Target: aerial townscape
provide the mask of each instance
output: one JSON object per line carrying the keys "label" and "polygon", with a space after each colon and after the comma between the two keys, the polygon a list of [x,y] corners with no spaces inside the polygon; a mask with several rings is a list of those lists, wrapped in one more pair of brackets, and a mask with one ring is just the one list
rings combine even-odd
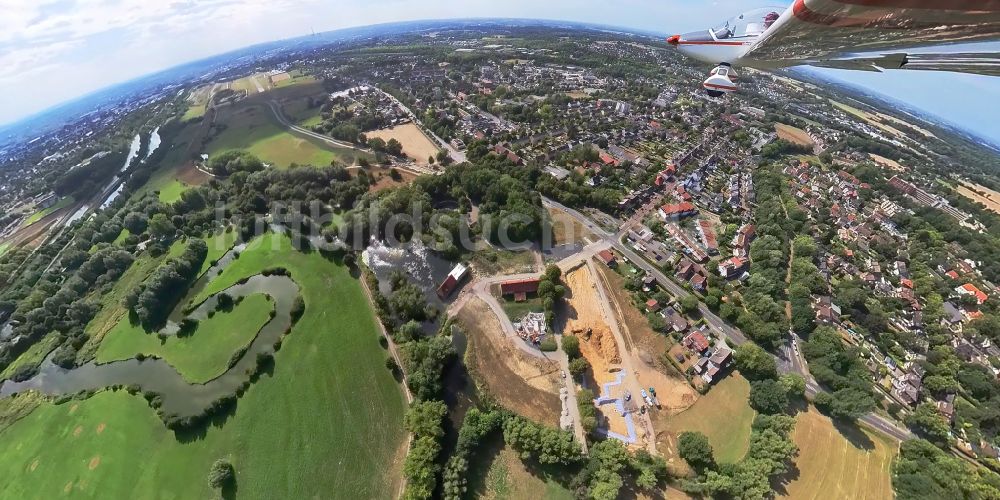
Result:
{"label": "aerial townscape", "polygon": [[805,73],[740,70],[740,90],[716,99],[702,90],[706,68],[676,52],[663,37],[570,23],[477,20],[405,23],[323,33],[249,48],[179,67],[84,98],[85,106],[27,130],[4,129],[0,148],[0,498],[407,498],[596,498],[988,499],[1000,497],[1000,148],[904,105]]}

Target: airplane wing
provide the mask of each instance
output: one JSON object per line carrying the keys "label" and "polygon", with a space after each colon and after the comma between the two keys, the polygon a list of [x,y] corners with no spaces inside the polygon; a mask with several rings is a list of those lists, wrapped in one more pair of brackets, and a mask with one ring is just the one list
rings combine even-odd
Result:
{"label": "airplane wing", "polygon": [[802,64],[833,68],[874,71],[885,69],[904,69],[963,72],[1000,76],[1000,52],[974,53],[950,51],[948,45],[1000,40],[1000,0],[795,0],[776,22],[767,29],[743,57],[745,63],[751,66],[758,62],[761,66],[785,66]]}

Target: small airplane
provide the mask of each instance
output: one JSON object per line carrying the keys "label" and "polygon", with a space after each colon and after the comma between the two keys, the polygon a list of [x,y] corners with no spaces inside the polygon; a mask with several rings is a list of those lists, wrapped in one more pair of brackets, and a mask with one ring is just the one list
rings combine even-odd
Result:
{"label": "small airplane", "polygon": [[948,51],[948,44],[1000,41],[1000,0],[794,0],[791,6],[758,8],[744,13],[715,28],[672,36],[666,41],[685,55],[697,60],[716,65],[703,85],[709,96],[718,97],[737,90],[735,66],[771,70],[801,65],[863,71],[880,71],[891,69],[947,71],[1000,76],[1000,52],[974,52]]}

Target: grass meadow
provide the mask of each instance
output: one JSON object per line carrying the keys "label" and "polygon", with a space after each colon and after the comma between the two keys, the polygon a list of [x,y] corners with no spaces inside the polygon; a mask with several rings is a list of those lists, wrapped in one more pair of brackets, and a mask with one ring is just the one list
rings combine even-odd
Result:
{"label": "grass meadow", "polygon": [[[687,410],[666,418],[666,429],[674,438],[684,431],[699,431],[708,438],[714,450],[716,460],[721,463],[735,463],[742,459],[747,452],[752,424],[755,413],[748,403],[750,387],[749,382],[742,376],[734,372],[718,383]],[[676,439],[672,439],[671,451],[676,454]]]}
{"label": "grass meadow", "polygon": [[301,165],[328,166],[335,160],[347,164],[353,164],[358,153],[351,149],[331,146],[316,139],[299,137],[287,131],[264,103],[247,103],[224,109],[219,114],[219,120],[227,126],[206,147],[206,151],[210,156],[231,150],[246,150],[266,162],[285,169],[293,163]]}
{"label": "grass meadow", "polygon": [[247,297],[229,312],[220,311],[200,322],[191,334],[184,336],[169,336],[162,341],[155,333],[146,332],[140,325],[132,325],[126,316],[106,336],[98,349],[96,359],[101,363],[135,358],[139,354],[161,358],[176,369],[190,383],[204,383],[226,372],[229,361],[234,354],[251,343],[262,326],[268,322],[270,312],[274,307],[273,302],[263,294],[254,294]]}
{"label": "grass meadow", "polygon": [[379,345],[375,317],[358,280],[344,267],[328,261],[318,253],[297,253],[285,236],[266,235],[267,251],[250,248],[209,286],[216,291],[267,267],[284,266],[292,272],[292,278],[301,286],[306,305],[305,313],[276,354],[274,372],[259,379],[241,398],[234,413],[223,424],[209,426],[202,436],[179,436],[168,430],[140,396],[105,390],[85,400],[59,404],[45,403],[0,433],[0,474],[7,479],[0,486],[0,498],[143,498],[154,492],[159,499],[216,498],[206,479],[210,465],[218,458],[229,458],[236,470],[236,489],[227,493],[234,498],[384,498],[396,496],[399,486],[399,465],[406,446],[402,418],[406,406],[402,391],[384,365],[386,354]]}

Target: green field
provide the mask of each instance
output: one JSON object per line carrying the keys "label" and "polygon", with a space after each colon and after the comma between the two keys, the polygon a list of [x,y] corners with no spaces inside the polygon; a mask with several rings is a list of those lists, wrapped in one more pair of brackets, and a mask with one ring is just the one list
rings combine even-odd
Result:
{"label": "green field", "polygon": [[53,205],[47,208],[35,212],[26,219],[22,225],[22,227],[30,226],[31,225],[54,212],[70,205],[76,200],[71,196],[68,196],[61,198]]}
{"label": "green field", "polygon": [[567,500],[575,498],[570,490],[544,471],[539,471],[537,465],[529,469],[514,450],[504,445],[502,439],[497,438],[491,443],[479,447],[470,465],[469,474],[469,498],[502,500],[500,499]]}
{"label": "green field", "polygon": [[247,263],[286,266],[302,289],[307,306],[304,314],[276,354],[274,372],[253,384],[239,401],[234,414],[222,424],[209,426],[204,434],[181,440],[164,426],[142,398],[122,392],[101,392],[84,401],[44,405],[0,433],[0,474],[7,479],[0,486],[0,498],[57,498],[69,494],[90,498],[145,498],[188,499],[217,497],[205,480],[212,461],[228,456],[237,471],[235,498],[388,498],[396,495],[400,483],[395,465],[406,441],[401,419],[406,406],[401,389],[384,365],[385,353],[377,342],[378,326],[359,282],[342,266],[331,263],[316,252],[305,254],[291,250],[287,237],[265,236],[281,247],[266,261],[247,251],[218,281],[229,282],[260,271]]}
{"label": "green field", "polygon": [[187,100],[188,107],[185,111],[181,118],[182,122],[187,121],[204,116],[206,112],[207,103],[214,85],[206,85],[190,91]]}
{"label": "green field", "polygon": [[121,245],[131,234],[129,230],[123,228],[117,237],[112,242],[113,245]]}
{"label": "green field", "polygon": [[[738,373],[734,372],[715,385],[690,408],[672,417],[667,417],[666,429],[675,436],[685,431],[697,431],[707,436],[714,450],[716,460],[721,463],[734,463],[743,458],[748,448],[752,422],[755,414],[748,402],[750,387],[749,382]],[[671,446],[669,451],[676,453],[675,446]]]}
{"label": "green field", "polygon": [[150,192],[158,192],[160,201],[166,203],[171,203],[179,199],[181,194],[191,186],[179,179],[179,173],[192,158],[187,157],[188,145],[193,141],[199,140],[199,133],[202,125],[199,123],[185,125],[183,129],[179,131],[175,139],[171,141],[169,145],[165,145],[168,149],[144,186],[133,194],[133,199]]}
{"label": "green field", "polygon": [[290,72],[291,78],[286,80],[280,81],[274,85],[274,88],[282,88],[300,84],[313,83],[317,81],[313,76],[306,75],[297,70]]}
{"label": "green field", "polygon": [[518,321],[524,317],[528,312],[543,312],[544,309],[541,298],[534,296],[522,302],[517,302],[513,300],[501,300],[501,306],[511,321]]}
{"label": "green field", "polygon": [[157,334],[147,332],[140,326],[130,324],[128,317],[124,318],[106,335],[97,352],[96,360],[101,363],[135,358],[140,353],[161,358],[176,369],[188,382],[203,383],[217,377],[226,371],[229,361],[234,354],[251,343],[260,329],[269,319],[269,314],[274,308],[273,302],[263,294],[249,295],[230,312],[219,312],[200,322],[193,333],[182,337],[170,336],[161,341]]}
{"label": "green field", "polygon": [[98,298],[101,308],[95,316],[87,325],[84,330],[90,339],[80,350],[79,359],[89,359],[95,352],[106,334],[118,324],[127,313],[126,308],[121,303],[126,294],[146,279],[168,258],[179,256],[186,247],[186,242],[179,240],[173,244],[165,255],[154,257],[146,253],[139,256],[114,284],[111,291]]}
{"label": "green field", "polygon": [[187,121],[204,116],[206,109],[206,103],[191,103],[182,116],[180,121]]}
{"label": "green field", "polygon": [[[305,128],[310,128],[315,125],[322,123],[321,110],[320,106],[309,107],[309,99],[311,96],[304,97],[286,100],[282,104],[282,112],[289,120]],[[279,84],[278,88],[282,87]]]}
{"label": "green field", "polygon": [[358,153],[351,149],[331,146],[318,140],[301,138],[290,133],[282,127],[266,104],[252,104],[240,105],[219,113],[219,120],[225,122],[227,127],[206,146],[206,150],[210,156],[230,150],[239,149],[246,150],[262,159],[279,167],[287,167],[293,163],[303,165],[326,166],[335,160],[352,165]]}

